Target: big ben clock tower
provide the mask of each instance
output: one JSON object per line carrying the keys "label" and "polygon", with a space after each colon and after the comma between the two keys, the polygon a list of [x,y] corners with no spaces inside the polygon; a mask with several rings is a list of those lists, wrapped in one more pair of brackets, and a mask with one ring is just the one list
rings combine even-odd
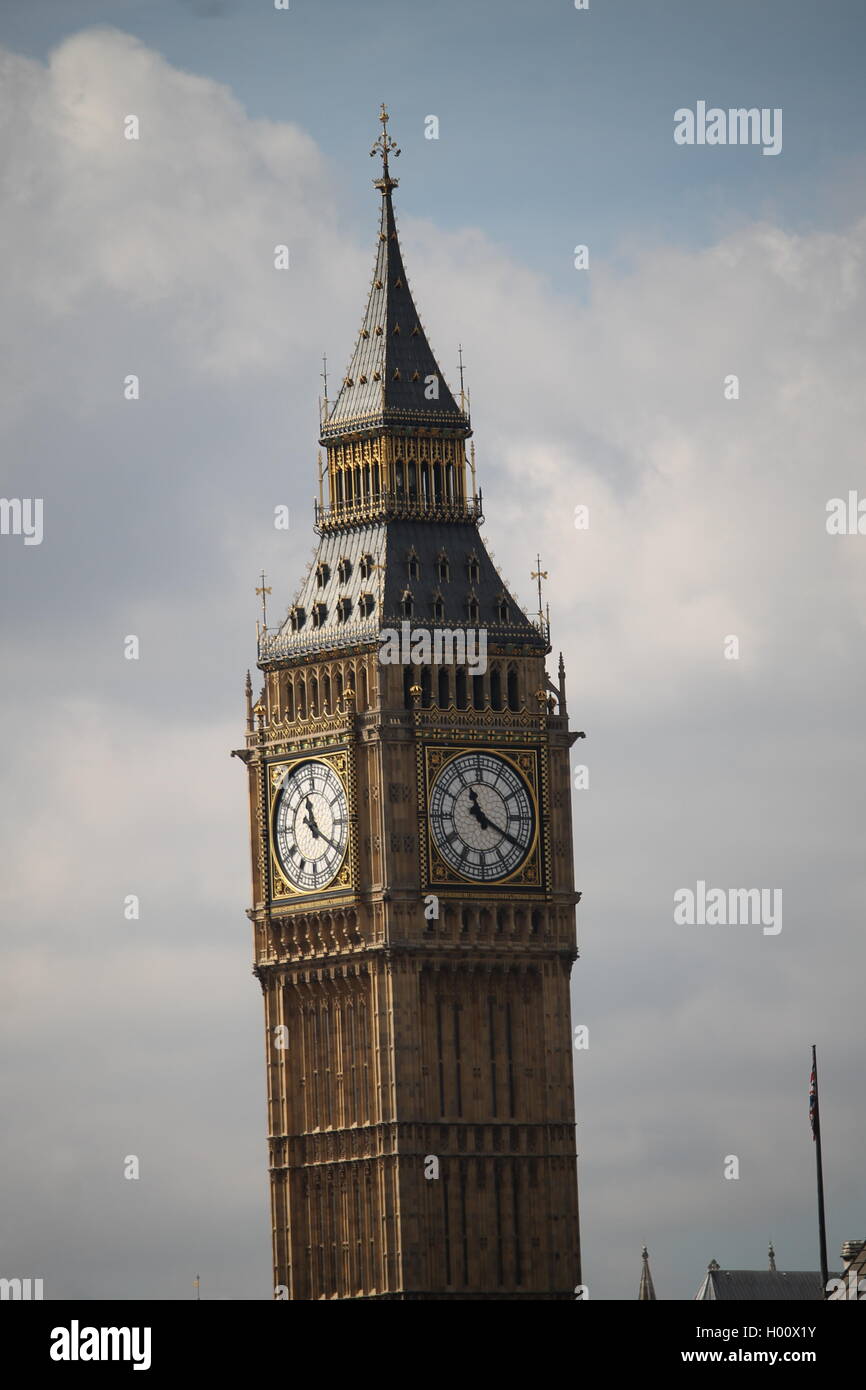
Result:
{"label": "big ben clock tower", "polygon": [[245,749],[250,791],[255,969],[264,996],[275,1297],[294,1299],[574,1299],[580,1273],[569,980],[576,953],[569,758],[563,660],[556,685],[547,675],[548,624],[528,618],[503,583],[478,531],[483,508],[466,447],[472,431],[465,396],[453,397],[433,356],[408,286],[392,207],[394,145],[383,106],[379,141],[381,212],[373,277],[360,333],[334,400],[323,403],[317,554],[281,625],[260,635],[258,662],[265,684],[255,704],[248,679]]}

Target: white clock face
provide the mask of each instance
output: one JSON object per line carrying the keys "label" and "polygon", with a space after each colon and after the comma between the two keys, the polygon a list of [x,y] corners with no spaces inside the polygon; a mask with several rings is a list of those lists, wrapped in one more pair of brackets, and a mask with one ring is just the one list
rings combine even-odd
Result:
{"label": "white clock face", "polygon": [[430,827],[433,840],[442,858],[466,879],[492,883],[510,876],[520,867],[535,842],[536,820],[533,800],[524,779],[509,761],[492,752],[476,751],[458,754],[443,767],[434,781],[430,797]]}
{"label": "white clock face", "polygon": [[274,842],[283,875],[297,891],[308,892],[324,889],[335,877],[345,857],[348,839],[348,803],[342,783],[330,764],[315,759],[295,765],[287,772],[277,796],[274,815]]}

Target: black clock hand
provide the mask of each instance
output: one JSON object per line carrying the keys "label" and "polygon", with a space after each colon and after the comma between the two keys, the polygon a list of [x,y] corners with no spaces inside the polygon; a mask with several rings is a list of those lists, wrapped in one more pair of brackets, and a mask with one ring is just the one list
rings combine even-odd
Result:
{"label": "black clock hand", "polygon": [[519,849],[524,847],[521,842],[507,831],[492,822],[488,821],[488,827],[496,831],[504,838],[508,840]]}
{"label": "black clock hand", "polygon": [[311,801],[307,798],[305,804],[308,815],[303,818],[303,824],[307,825],[310,829],[314,839],[320,837],[320,831],[318,826],[316,820]]}
{"label": "black clock hand", "polygon": [[478,822],[482,829],[486,829],[490,827],[491,823],[483,811],[478,803],[477,793],[470,786],[469,791],[469,796],[471,803],[469,814],[473,816]]}
{"label": "black clock hand", "polygon": [[519,848],[523,847],[520,841],[492,820],[480,809],[476,792],[470,787],[469,794],[471,804],[469,813],[478,821],[482,829],[492,829],[501,836]]}

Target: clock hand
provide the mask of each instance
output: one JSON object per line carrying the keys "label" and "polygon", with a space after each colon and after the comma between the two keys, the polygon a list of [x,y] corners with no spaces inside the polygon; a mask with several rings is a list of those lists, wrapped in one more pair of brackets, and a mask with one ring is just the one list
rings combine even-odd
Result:
{"label": "clock hand", "polygon": [[311,801],[307,798],[305,804],[308,815],[303,818],[303,823],[309,827],[314,838],[319,838],[320,832],[316,820]]}
{"label": "clock hand", "polygon": [[470,796],[473,800],[473,805],[470,809],[470,814],[476,815],[476,818],[483,817],[480,823],[482,829],[490,828],[504,838],[508,840],[518,848],[522,848],[521,842],[515,837],[492,820],[482,812],[477,811],[475,803],[478,800],[470,789]]}
{"label": "clock hand", "polygon": [[470,786],[469,791],[469,796],[471,803],[469,813],[478,821],[481,828],[486,829],[490,827],[491,823],[483,811],[478,803],[477,793]]}
{"label": "clock hand", "polygon": [[490,828],[496,830],[501,836],[509,841],[518,848],[524,848],[524,845],[515,837],[507,831],[503,830],[498,826],[490,822],[489,824]]}

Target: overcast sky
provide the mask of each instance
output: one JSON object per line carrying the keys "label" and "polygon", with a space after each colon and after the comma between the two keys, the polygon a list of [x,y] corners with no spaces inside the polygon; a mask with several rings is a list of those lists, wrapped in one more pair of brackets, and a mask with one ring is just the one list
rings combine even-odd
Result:
{"label": "overcast sky", "polygon": [[[402,149],[396,205],[408,275],[432,343],[453,385],[457,341],[464,343],[488,538],[503,573],[530,608],[536,549],[548,571],[554,646],[566,655],[571,716],[591,786],[574,794],[580,959],[573,974],[574,1021],[589,1026],[590,1048],[575,1054],[584,1272],[592,1298],[634,1299],[646,1242],[659,1298],[692,1298],[711,1258],[725,1267],[764,1268],[771,1237],[780,1269],[817,1268],[814,1162],[807,1107],[810,1044],[819,1045],[830,1254],[866,1232],[863,1036],[866,535],[828,536],[827,500],[865,492],[863,13],[858,3],[604,3],[580,14],[568,3],[301,3],[280,14],[257,0],[12,0],[0,12],[0,336],[0,495],[44,499],[44,540],[0,535],[3,639],[2,958],[3,1277],[44,1277],[46,1297],[190,1298],[196,1271],[206,1298],[268,1298],[271,1289],[261,994],[252,976],[245,774],[228,752],[242,742],[244,670],[254,662],[255,576],[265,567],[282,617],[310,558],[321,353],[342,373],[360,321],[374,255],[378,202],[369,155],[383,98]],[[696,104],[783,108],[783,150],[675,146],[673,111]],[[697,884],[782,891],[783,927],[676,925],[673,893]],[[276,243],[290,246],[291,270],[273,270]],[[288,534],[271,524],[278,503],[292,508]],[[575,244],[590,246],[590,270],[573,269]],[[140,400],[123,399],[127,374],[140,376]],[[140,920],[124,920],[126,895],[140,896]],[[141,139],[123,139],[127,114],[140,117]],[[125,1156],[139,1156],[140,1180],[123,1178]],[[440,117],[440,140],[423,139],[427,115]],[[128,634],[140,638],[140,660],[123,659]],[[589,506],[589,530],[573,529],[577,505]],[[739,376],[739,400],[724,399],[727,375]],[[740,1179],[725,1180],[726,1156],[739,1157]]]}

